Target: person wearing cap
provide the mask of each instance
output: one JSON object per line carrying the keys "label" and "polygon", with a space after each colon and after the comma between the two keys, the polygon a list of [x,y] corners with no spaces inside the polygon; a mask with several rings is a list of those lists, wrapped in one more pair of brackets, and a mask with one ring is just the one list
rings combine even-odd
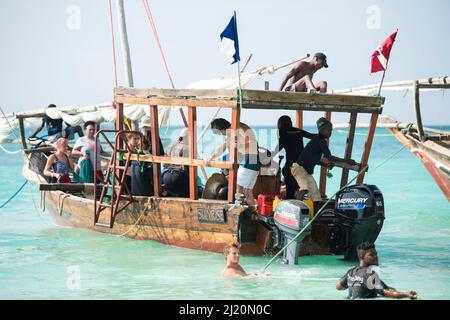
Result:
{"label": "person wearing cap", "polygon": [[[324,117],[322,117],[317,120],[317,127],[319,132],[317,136],[313,137],[303,150],[296,162],[291,165],[291,172],[299,186],[299,191],[297,195],[297,200],[304,200],[305,194],[308,193],[309,198],[313,201],[318,201],[322,200],[317,184],[313,177],[314,169],[315,165],[320,165],[332,167],[334,162],[342,162],[350,165],[354,165],[357,163],[352,159],[344,159],[331,155],[326,139],[329,139],[332,133],[332,123]],[[327,165],[321,162],[322,154],[330,163]]]}
{"label": "person wearing cap", "polygon": [[282,82],[279,91],[304,92],[314,92],[327,93],[327,81],[321,81],[315,84],[312,81],[313,76],[316,72],[324,67],[328,69],[327,59],[326,55],[322,53],[318,52],[313,56],[312,60],[308,62],[304,61],[301,61],[295,64],[293,67],[284,78]]}

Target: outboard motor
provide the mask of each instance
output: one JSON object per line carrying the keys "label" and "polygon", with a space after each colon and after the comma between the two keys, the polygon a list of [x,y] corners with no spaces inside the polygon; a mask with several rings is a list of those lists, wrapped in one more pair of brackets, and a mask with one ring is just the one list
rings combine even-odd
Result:
{"label": "outboard motor", "polygon": [[371,242],[375,242],[381,230],[385,217],[383,196],[380,190],[374,185],[357,184],[344,189],[337,195],[335,204],[334,217],[334,225],[333,225],[330,239],[333,253],[338,254],[344,254],[344,259],[349,260],[357,260],[356,250],[356,246],[365,241]]}
{"label": "outboard motor", "polygon": [[[278,203],[275,210],[274,219],[276,230],[278,234],[277,245],[279,248],[283,247],[295,237],[301,229],[302,230],[310,220],[310,211],[308,206],[300,200],[285,200]],[[300,250],[300,243],[306,236],[310,234],[311,230],[310,227],[290,245],[287,248],[284,252],[283,257],[284,262],[288,264],[298,264],[298,258]]]}

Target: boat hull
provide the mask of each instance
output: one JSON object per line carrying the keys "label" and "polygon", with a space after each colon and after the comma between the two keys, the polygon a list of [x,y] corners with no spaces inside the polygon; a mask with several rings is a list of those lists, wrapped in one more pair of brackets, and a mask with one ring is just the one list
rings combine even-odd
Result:
{"label": "boat hull", "polygon": [[404,145],[415,155],[419,158],[436,183],[442,191],[449,202],[450,202],[450,159],[445,153],[444,155],[445,149],[440,152],[435,149],[436,147],[432,142],[428,142],[428,144],[420,142],[412,137],[403,134],[401,130],[394,128],[387,129]]}

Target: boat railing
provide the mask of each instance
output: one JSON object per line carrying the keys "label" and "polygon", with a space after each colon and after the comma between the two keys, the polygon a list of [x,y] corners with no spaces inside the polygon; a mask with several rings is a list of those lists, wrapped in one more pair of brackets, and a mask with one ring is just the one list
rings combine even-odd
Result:
{"label": "boat railing", "polygon": [[[233,89],[226,90],[202,89],[151,89],[116,87],[114,91],[116,108],[116,129],[121,130],[124,125],[124,104],[132,104],[149,105],[150,111],[152,146],[159,146],[158,106],[175,108],[188,107],[189,158],[160,157],[155,149],[151,155],[139,156],[139,161],[146,161],[155,163],[153,175],[156,196],[161,195],[161,186],[159,173],[161,163],[184,165],[189,167],[189,182],[190,198],[194,200],[198,199],[197,188],[197,168],[203,166],[229,169],[228,202],[234,202],[238,164],[237,157],[237,131],[240,125],[241,111],[245,109],[282,110],[292,110],[296,112],[296,124],[298,128],[303,128],[303,111],[322,111],[327,119],[331,119],[332,112],[350,113],[349,130],[344,158],[351,159],[357,117],[358,113],[364,113],[371,114],[369,129],[361,160],[361,167],[365,167],[368,162],[378,116],[382,111],[384,97],[374,96],[363,96],[332,94],[316,94],[297,92],[288,92],[261,90]],[[208,161],[196,158],[197,152],[197,134],[196,125],[198,108],[215,108],[219,107],[231,109],[230,148],[230,162],[214,161]],[[320,190],[323,196],[326,191],[326,168],[322,167],[320,179]],[[348,182],[349,168],[343,168],[341,179],[342,186]],[[357,182],[362,183],[364,179],[364,172],[358,176]],[[131,159],[135,160],[137,155],[131,155]]]}

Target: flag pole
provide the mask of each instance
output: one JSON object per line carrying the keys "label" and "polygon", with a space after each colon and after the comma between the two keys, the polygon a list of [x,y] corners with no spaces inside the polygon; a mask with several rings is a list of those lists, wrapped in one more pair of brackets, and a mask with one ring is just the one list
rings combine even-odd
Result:
{"label": "flag pole", "polygon": [[[240,60],[240,59],[237,60],[238,71],[238,75],[239,95],[239,99],[240,107],[242,110],[242,94],[241,77]],[[235,28],[237,34],[237,22],[236,11],[234,11],[234,16]]]}
{"label": "flag pole", "polygon": [[[382,85],[385,77],[385,73],[387,69],[389,60],[387,60],[386,63],[386,67],[384,69],[382,79],[380,83],[379,91],[378,92],[378,96],[380,96],[381,92]],[[398,33],[398,27],[396,30],[396,33]],[[394,39],[395,41],[395,38]]]}
{"label": "flag pole", "polygon": [[380,84],[379,90],[378,92],[378,96],[380,96],[381,92],[382,85],[385,77],[385,73],[387,68],[387,64],[386,67],[386,68],[383,72],[382,78]]}

